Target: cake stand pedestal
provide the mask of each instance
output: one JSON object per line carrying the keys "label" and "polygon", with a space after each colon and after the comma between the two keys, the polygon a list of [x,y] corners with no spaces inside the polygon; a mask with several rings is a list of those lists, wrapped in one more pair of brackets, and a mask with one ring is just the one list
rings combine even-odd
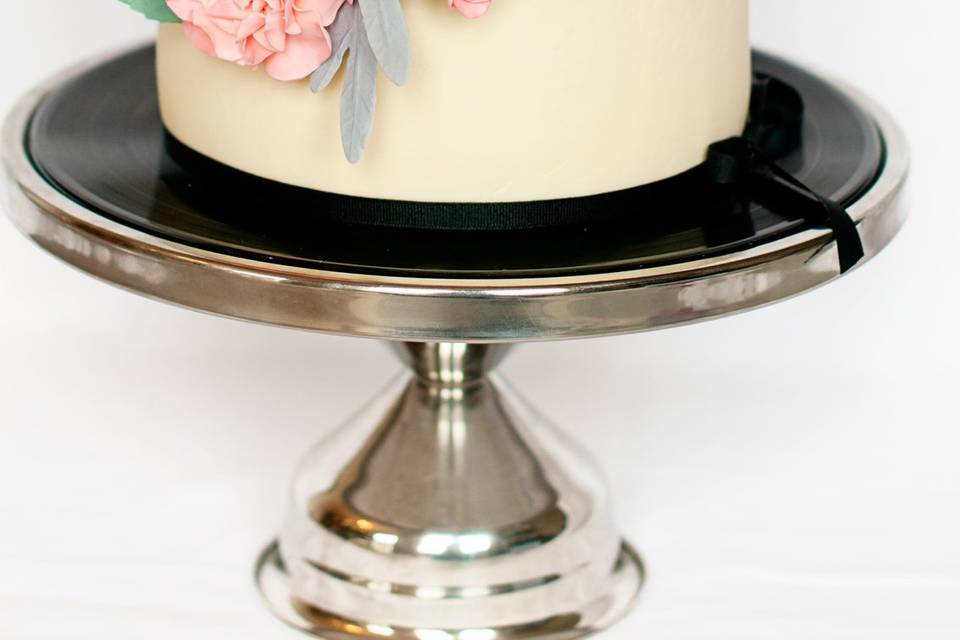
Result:
{"label": "cake stand pedestal", "polygon": [[505,345],[442,343],[397,343],[394,348],[411,369],[405,379],[319,446],[307,458],[295,480],[293,504],[279,543],[267,550],[257,567],[262,592],[278,616],[296,627],[323,637],[482,638],[576,637],[610,625],[628,611],[642,584],[643,571],[637,554],[619,538],[613,524],[602,475],[580,449],[523,403],[491,373],[509,349]]}
{"label": "cake stand pedestal", "polygon": [[[574,638],[605,628],[628,612],[644,578],[640,559],[615,531],[602,476],[577,446],[553,428],[492,373],[512,343],[605,336],[672,327],[746,311],[806,292],[839,277],[837,249],[830,231],[803,227],[764,241],[742,243],[734,250],[633,268],[611,265],[547,275],[506,269],[492,277],[330,269],[269,256],[253,257],[180,240],[120,220],[65,193],[39,171],[26,141],[33,114],[48,94],[81,74],[76,69],[27,97],[8,119],[3,140],[11,220],[37,244],[77,268],[138,293],[202,311],[281,326],[387,340],[409,368],[408,375],[335,434],[316,447],[296,474],[290,513],[278,542],[265,552],[257,566],[258,583],[273,612],[295,628],[327,638],[391,638],[399,640],[491,640],[507,638]],[[907,148],[899,130],[879,108],[853,91],[840,89],[878,128],[886,152],[879,174],[848,205],[870,259],[896,235],[905,218],[903,188],[907,172]]]}

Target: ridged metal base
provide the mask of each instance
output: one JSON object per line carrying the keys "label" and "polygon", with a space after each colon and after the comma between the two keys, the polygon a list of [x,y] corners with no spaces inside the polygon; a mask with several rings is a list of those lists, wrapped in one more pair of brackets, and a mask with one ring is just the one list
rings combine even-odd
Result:
{"label": "ridged metal base", "polygon": [[486,627],[462,629],[408,628],[379,624],[374,620],[347,620],[298,600],[291,588],[291,579],[281,558],[278,544],[274,543],[266,549],[257,563],[256,576],[259,589],[274,615],[290,626],[311,635],[332,640],[353,640],[359,638],[389,638],[393,640],[489,640],[548,639],[564,640],[583,637],[608,628],[626,616],[631,610],[637,598],[645,577],[644,567],[639,556],[627,543],[623,544],[621,553],[609,577],[608,590],[581,609],[522,624],[500,627]]}
{"label": "ridged metal base", "polygon": [[277,615],[291,626],[330,639],[388,637],[397,640],[490,640],[524,638],[575,638],[603,629],[628,612],[644,580],[639,557],[622,542],[613,525],[606,485],[595,463],[561,432],[556,430],[498,378],[488,375],[506,352],[506,347],[457,343],[409,343],[397,347],[412,372],[309,454],[294,481],[292,506],[279,541],[260,560],[257,571],[261,592]]}

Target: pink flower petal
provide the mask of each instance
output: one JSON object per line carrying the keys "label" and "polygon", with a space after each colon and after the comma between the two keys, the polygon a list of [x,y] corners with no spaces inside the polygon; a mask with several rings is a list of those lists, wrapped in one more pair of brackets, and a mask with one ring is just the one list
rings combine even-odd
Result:
{"label": "pink flower petal", "polygon": [[449,0],[450,6],[455,8],[464,16],[471,19],[483,16],[489,8],[492,0]]}
{"label": "pink flower petal", "polygon": [[270,76],[278,80],[291,81],[304,79],[312,73],[331,56],[331,47],[329,36],[326,32],[322,38],[309,38],[305,36],[292,36],[287,39],[287,45],[285,50],[271,56],[265,63],[265,69]]}
{"label": "pink flower petal", "polygon": [[[209,55],[240,64],[253,66],[264,63],[268,74],[280,80],[297,80],[305,78],[331,56],[331,42],[326,28],[332,24],[344,3],[354,4],[354,0],[166,0],[169,7],[183,22],[185,33],[194,46]],[[491,0],[448,0],[449,5],[468,18],[478,18],[488,10]]]}

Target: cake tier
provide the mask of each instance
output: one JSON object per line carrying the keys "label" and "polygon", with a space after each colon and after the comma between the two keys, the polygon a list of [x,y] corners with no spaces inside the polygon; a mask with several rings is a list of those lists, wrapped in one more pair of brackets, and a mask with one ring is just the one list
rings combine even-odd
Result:
{"label": "cake tier", "polygon": [[163,120],[169,131],[184,144],[231,167],[288,184],[349,195],[433,202],[496,202],[553,199],[615,191],[671,177],[703,162],[708,144],[742,132],[748,110],[751,84],[747,0],[606,0],[595,9],[580,3],[551,0],[502,0],[481,20],[466,21],[441,2],[409,0],[403,3],[412,39],[413,70],[409,85],[397,87],[380,75],[376,125],[361,163],[349,164],[340,146],[340,81],[315,95],[307,82],[279,82],[262,71],[210,58],[191,45],[178,25],[161,26],[158,41],[158,83]]}

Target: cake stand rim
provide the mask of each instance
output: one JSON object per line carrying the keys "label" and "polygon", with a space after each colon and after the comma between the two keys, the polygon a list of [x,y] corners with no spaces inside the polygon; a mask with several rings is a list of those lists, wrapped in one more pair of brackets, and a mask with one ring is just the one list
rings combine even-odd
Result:
{"label": "cake stand rim", "polygon": [[[7,183],[7,213],[17,227],[45,250],[89,274],[146,296],[214,314],[251,321],[334,333],[400,340],[452,340],[470,342],[504,342],[591,337],[629,333],[698,322],[753,309],[804,293],[839,277],[832,233],[825,229],[807,229],[746,250],[671,265],[575,275],[509,278],[419,277],[328,271],[255,260],[206,250],[151,235],[105,217],[67,197],[47,181],[32,164],[24,141],[33,113],[49,92],[95,66],[145,46],[142,42],[83,61],[53,76],[25,95],[5,117],[1,145]],[[851,85],[822,73],[812,72],[836,87],[874,119],[885,145],[884,165],[875,182],[848,208],[864,236],[866,256],[861,265],[881,251],[898,233],[906,219],[904,193],[910,166],[909,148],[903,130],[882,106]],[[198,304],[164,285],[164,273],[190,267],[216,271],[219,279],[233,283],[240,297],[249,297],[250,290],[281,282],[299,292],[295,306],[317,307],[326,293],[390,296],[393,302],[406,299],[405,327],[380,314],[375,322],[325,322],[321,316],[310,319],[285,312],[283,305],[271,310],[261,305],[237,305],[233,293]],[[513,316],[535,318],[547,299],[603,295],[632,294],[620,307],[641,307],[644,290],[658,293],[631,323],[621,312],[612,314],[609,323],[599,316],[578,327],[575,318],[545,323],[532,322],[509,333],[504,325],[484,329],[461,317],[459,326],[438,326],[436,315],[468,299],[475,302],[509,301]],[[756,286],[758,280],[791,280],[792,285],[754,295],[711,296],[711,284],[735,289],[738,274],[747,279],[739,285]],[[686,310],[692,286],[700,292],[696,310]],[[425,299],[433,303],[418,321],[410,322]]]}

